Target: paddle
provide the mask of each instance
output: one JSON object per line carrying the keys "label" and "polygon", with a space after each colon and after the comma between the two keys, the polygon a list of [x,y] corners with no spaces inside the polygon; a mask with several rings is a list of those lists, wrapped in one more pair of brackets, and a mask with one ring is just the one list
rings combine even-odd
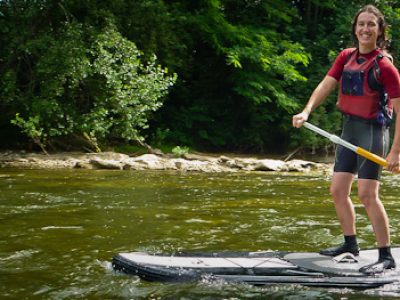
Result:
{"label": "paddle", "polygon": [[327,138],[333,142],[333,143],[338,144],[370,160],[384,167],[387,167],[388,163],[385,159],[362,148],[354,145],[346,141],[335,135],[329,133],[307,122],[304,122],[303,126]]}

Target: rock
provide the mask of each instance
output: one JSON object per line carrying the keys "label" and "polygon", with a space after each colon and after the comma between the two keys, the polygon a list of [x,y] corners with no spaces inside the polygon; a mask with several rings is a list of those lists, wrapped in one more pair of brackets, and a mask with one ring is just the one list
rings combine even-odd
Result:
{"label": "rock", "polygon": [[93,158],[91,159],[98,159],[108,161],[123,161],[129,159],[129,156],[125,154],[113,152],[103,152],[99,153],[90,153],[86,155]]}
{"label": "rock", "polygon": [[158,170],[165,169],[165,166],[164,159],[159,156],[152,154],[145,154],[138,157],[131,159],[134,163],[135,162],[142,164],[148,169]]}
{"label": "rock", "polygon": [[239,169],[245,169],[245,165],[242,163],[234,159],[230,159],[225,161],[223,161],[228,168]]}
{"label": "rock", "polygon": [[79,161],[75,164],[74,168],[85,169],[94,169],[94,166],[91,164],[87,162],[83,161]]}
{"label": "rock", "polygon": [[295,159],[295,160],[288,161],[286,164],[288,171],[297,171],[314,170],[318,169],[319,165],[318,163],[308,161],[300,160]]}
{"label": "rock", "polygon": [[287,166],[285,162],[280,160],[264,159],[261,160],[256,162],[254,168],[255,171],[286,171],[288,170]]}
{"label": "rock", "polygon": [[99,169],[117,169],[121,170],[123,169],[123,165],[122,161],[109,160],[105,160],[97,158],[96,159],[92,159],[88,162],[96,168]]}
{"label": "rock", "polygon": [[218,158],[213,157],[204,155],[194,154],[186,153],[188,154],[185,154],[181,157],[187,160],[194,160],[201,161],[214,162],[218,161]]}
{"label": "rock", "polygon": [[129,161],[125,162],[125,163],[122,168],[124,170],[144,170],[145,168],[142,164],[132,161]]}
{"label": "rock", "polygon": [[135,157],[131,157],[125,154],[111,152],[97,153],[60,153],[48,155],[32,153],[20,153],[4,152],[0,154],[0,167],[50,169],[73,168],[96,169],[137,170],[177,170],[185,172],[193,171],[196,172],[229,172],[246,171],[269,172],[285,172],[289,171],[306,172],[313,170],[321,170],[325,172],[331,168],[330,164],[324,164],[301,160],[293,160],[286,162],[281,160],[249,158],[221,156],[215,157],[205,155],[191,154],[186,154],[181,158],[162,156],[151,154],[146,154]]}
{"label": "rock", "polygon": [[228,157],[221,155],[223,156],[220,156],[218,160],[221,162],[226,162],[232,159]]}

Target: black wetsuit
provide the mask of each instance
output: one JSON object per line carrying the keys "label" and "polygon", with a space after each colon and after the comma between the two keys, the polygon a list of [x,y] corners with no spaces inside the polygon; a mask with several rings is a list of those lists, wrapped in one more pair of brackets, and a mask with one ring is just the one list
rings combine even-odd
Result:
{"label": "black wetsuit", "polygon": [[[341,138],[357,146],[383,157],[387,155],[389,148],[389,128],[370,121],[355,117],[349,116],[344,116],[343,128]],[[379,180],[382,169],[382,167],[375,163],[367,159],[344,147],[339,145],[336,150],[336,155],[334,169],[335,172],[346,172],[354,174],[358,174],[358,178],[363,179],[370,179]]]}

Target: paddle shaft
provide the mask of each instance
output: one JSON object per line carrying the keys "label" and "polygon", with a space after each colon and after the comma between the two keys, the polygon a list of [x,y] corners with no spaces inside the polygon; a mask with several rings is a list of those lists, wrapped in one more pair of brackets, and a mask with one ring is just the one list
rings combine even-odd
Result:
{"label": "paddle shaft", "polygon": [[364,157],[386,168],[388,164],[386,160],[383,158],[360,147],[354,145],[346,141],[335,135],[329,133],[307,122],[304,122],[303,126],[327,138],[333,142],[333,143],[338,144],[352,151],[353,151],[359,155]]}

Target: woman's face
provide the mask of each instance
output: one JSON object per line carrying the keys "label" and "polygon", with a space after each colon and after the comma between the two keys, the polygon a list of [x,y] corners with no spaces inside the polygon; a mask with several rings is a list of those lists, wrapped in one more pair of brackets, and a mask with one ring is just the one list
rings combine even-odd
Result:
{"label": "woman's face", "polygon": [[359,47],[371,48],[375,49],[378,37],[381,33],[378,22],[378,18],[374,14],[366,12],[362,12],[358,17],[355,29],[355,34],[357,38],[359,43]]}

